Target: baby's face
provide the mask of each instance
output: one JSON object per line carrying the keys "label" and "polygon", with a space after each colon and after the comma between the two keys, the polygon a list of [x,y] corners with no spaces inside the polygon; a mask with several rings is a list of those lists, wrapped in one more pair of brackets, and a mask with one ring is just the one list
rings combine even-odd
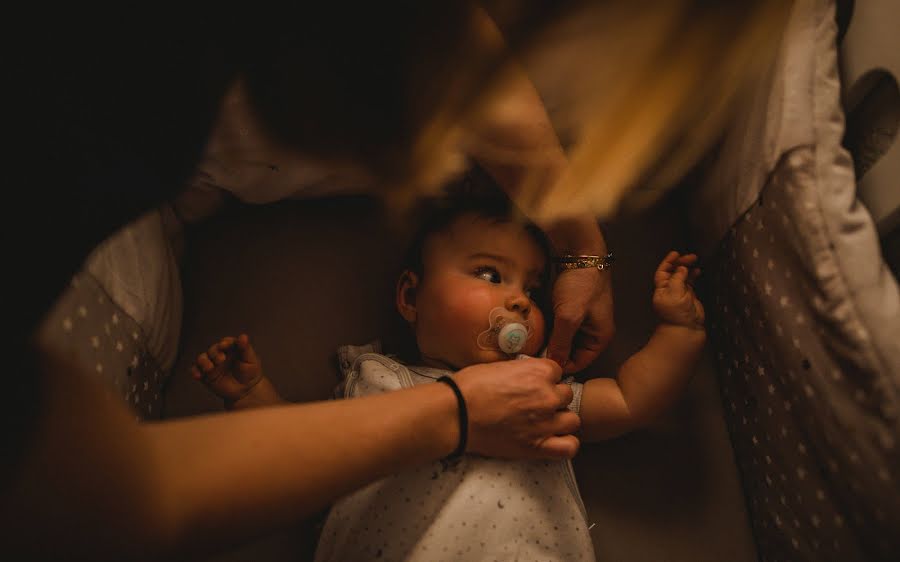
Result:
{"label": "baby's face", "polygon": [[546,263],[544,252],[523,225],[510,222],[499,222],[469,214],[456,218],[449,229],[431,236],[423,249],[424,273],[415,294],[416,318],[413,325],[417,342],[423,361],[434,366],[459,368],[478,363],[505,360],[511,358],[499,350],[485,349],[478,345],[478,336],[490,328],[490,312],[501,306],[507,319],[520,322],[528,320],[532,331],[520,353],[535,355],[541,350],[545,335],[545,320],[535,298],[541,289],[540,284]]}

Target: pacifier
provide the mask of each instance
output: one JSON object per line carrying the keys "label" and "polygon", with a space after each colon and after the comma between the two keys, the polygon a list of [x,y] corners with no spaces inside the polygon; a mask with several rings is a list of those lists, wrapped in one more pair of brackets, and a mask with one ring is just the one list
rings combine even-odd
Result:
{"label": "pacifier", "polygon": [[477,344],[480,348],[490,350],[498,350],[510,355],[519,353],[533,333],[531,325],[528,319],[523,320],[519,319],[517,314],[502,307],[496,307],[489,313],[489,328],[478,336]]}

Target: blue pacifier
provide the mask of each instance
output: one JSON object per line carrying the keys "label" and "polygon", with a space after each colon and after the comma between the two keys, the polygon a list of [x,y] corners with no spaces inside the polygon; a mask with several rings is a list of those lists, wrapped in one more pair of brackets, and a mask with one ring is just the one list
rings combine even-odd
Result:
{"label": "blue pacifier", "polygon": [[519,318],[517,314],[502,307],[496,307],[489,313],[489,328],[478,336],[477,344],[481,349],[498,350],[513,356],[523,349],[527,341],[531,336],[533,332],[528,319],[523,320]]}
{"label": "blue pacifier", "polygon": [[498,346],[504,353],[511,354],[517,353],[523,348],[528,337],[528,329],[522,324],[514,321],[503,326],[498,335]]}

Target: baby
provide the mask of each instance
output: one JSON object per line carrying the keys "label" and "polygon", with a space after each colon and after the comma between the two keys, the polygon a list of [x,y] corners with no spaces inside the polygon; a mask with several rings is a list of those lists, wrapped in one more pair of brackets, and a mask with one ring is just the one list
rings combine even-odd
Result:
{"label": "baby", "polygon": [[[414,336],[415,346],[405,361],[382,353],[378,344],[340,349],[339,360],[344,379],[340,393],[346,399],[429,383],[471,365],[540,355],[548,330],[543,298],[549,275],[548,247],[539,229],[517,218],[507,199],[499,196],[447,198],[419,235],[396,287],[396,306]],[[466,455],[387,477],[341,499],[333,507],[324,526],[315,558],[322,561],[387,560],[594,560],[585,511],[569,461],[514,461]],[[672,251],[663,260],[656,271],[653,305],[661,321],[647,344],[623,364],[616,379],[596,378],[582,384],[570,381],[574,397],[568,408],[581,416],[581,439],[589,441],[613,437],[647,424],[673,403],[686,383],[705,340],[703,308],[689,284],[699,271],[692,267],[697,258]],[[234,408],[261,406],[281,401],[265,375],[246,335],[222,339],[199,357],[192,373]]]}

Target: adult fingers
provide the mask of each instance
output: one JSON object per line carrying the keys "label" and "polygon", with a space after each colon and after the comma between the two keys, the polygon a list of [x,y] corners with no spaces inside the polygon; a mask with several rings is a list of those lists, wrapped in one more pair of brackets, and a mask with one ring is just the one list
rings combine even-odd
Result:
{"label": "adult fingers", "polygon": [[549,418],[539,423],[538,428],[542,434],[558,436],[570,434],[577,432],[581,426],[581,418],[575,413],[568,410],[559,411]]}
{"label": "adult fingers", "polygon": [[567,384],[563,383],[555,384],[555,391],[559,399],[559,404],[558,408],[564,408],[569,405],[574,397],[573,389]]}
{"label": "adult fingers", "polygon": [[553,306],[554,326],[548,344],[548,357],[564,367],[571,359],[573,347],[579,347],[575,340],[580,331],[585,328],[585,323],[596,323],[597,316],[587,316],[598,304],[604,308],[607,301],[611,309],[611,299],[608,278],[595,268],[581,269],[566,271],[557,278],[553,287]]}
{"label": "adult fingers", "polygon": [[569,362],[564,369],[564,373],[575,373],[583,370],[596,360],[614,336],[615,330],[614,314],[611,294],[607,293],[606,295],[601,295],[596,303],[592,305],[580,330],[576,335],[573,342],[573,349]]}
{"label": "adult fingers", "polygon": [[551,383],[558,383],[562,376],[562,369],[557,362],[547,358],[533,358],[529,361],[535,361],[540,367],[540,373],[543,374],[546,380]]}
{"label": "adult fingers", "polygon": [[573,435],[565,435],[561,436],[553,436],[545,439],[535,448],[535,454],[537,458],[561,459],[571,459],[577,454],[580,444],[579,439]]}
{"label": "adult fingers", "polygon": [[555,362],[561,367],[565,367],[570,358],[573,340],[584,318],[584,313],[568,311],[557,311],[554,318],[554,323],[547,351],[547,357]]}
{"label": "adult fingers", "polygon": [[594,345],[584,345],[576,348],[569,362],[564,368],[564,372],[568,374],[572,373],[576,373],[583,370],[593,363],[599,357],[601,350],[599,340],[595,348]]}

